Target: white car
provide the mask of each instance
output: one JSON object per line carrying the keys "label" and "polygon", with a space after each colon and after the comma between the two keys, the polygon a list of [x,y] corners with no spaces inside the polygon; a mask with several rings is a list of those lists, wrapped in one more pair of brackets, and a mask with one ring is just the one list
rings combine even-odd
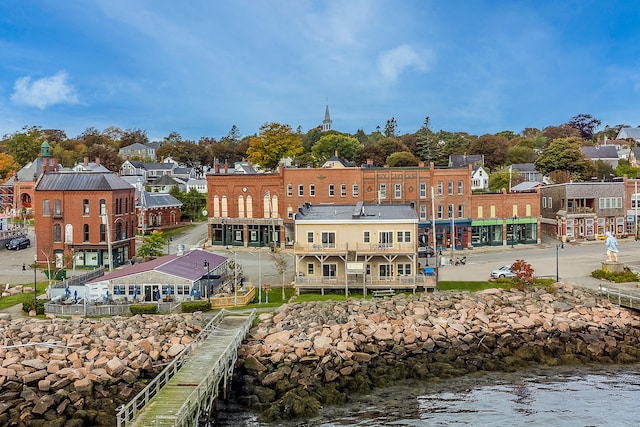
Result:
{"label": "white car", "polygon": [[498,269],[491,272],[491,277],[492,279],[503,278],[509,278],[516,277],[516,274],[512,272],[511,267],[511,265],[504,265]]}

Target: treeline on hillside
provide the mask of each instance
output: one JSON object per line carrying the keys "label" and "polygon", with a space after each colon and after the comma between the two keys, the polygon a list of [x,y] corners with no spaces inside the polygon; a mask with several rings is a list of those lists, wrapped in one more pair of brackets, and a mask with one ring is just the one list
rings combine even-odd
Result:
{"label": "treeline on hillside", "polygon": [[[364,164],[369,160],[376,166],[388,165],[392,167],[415,166],[421,161],[441,167],[447,167],[450,155],[484,155],[484,167],[490,170],[494,187],[501,188],[508,174],[508,165],[520,163],[534,163],[538,171],[553,177],[556,182],[575,181],[626,175],[635,177],[638,171],[630,167],[627,161],[621,161],[615,171],[605,161],[594,162],[584,159],[579,148],[584,145],[594,145],[606,139],[615,139],[620,129],[628,125],[606,126],[599,132],[601,121],[587,114],[580,114],[563,124],[542,129],[527,128],[517,133],[509,130],[478,136],[465,133],[431,129],[429,116],[415,133],[399,135],[395,118],[388,119],[384,129],[379,128],[368,134],[360,128],[354,135],[333,130],[325,132],[313,127],[304,134],[299,126],[295,131],[287,124],[265,123],[255,135],[243,136],[234,124],[227,135],[219,139],[212,137],[202,137],[197,141],[185,140],[174,130],[160,142],[156,154],[157,160],[170,157],[178,163],[204,170],[212,166],[214,159],[231,164],[246,159],[266,170],[274,169],[282,157],[289,157],[300,166],[318,166],[336,153],[341,158],[359,165]],[[70,167],[87,157],[92,161],[99,156],[101,164],[113,171],[118,171],[124,160],[118,154],[119,149],[133,144],[150,142],[146,131],[141,129],[122,130],[113,126],[102,131],[90,127],[76,137],[69,138],[64,131],[31,126],[4,137],[0,143],[0,176],[7,177],[39,156],[41,143],[48,140],[51,155],[57,158],[63,166]],[[150,161],[152,159],[136,158],[132,160]]]}

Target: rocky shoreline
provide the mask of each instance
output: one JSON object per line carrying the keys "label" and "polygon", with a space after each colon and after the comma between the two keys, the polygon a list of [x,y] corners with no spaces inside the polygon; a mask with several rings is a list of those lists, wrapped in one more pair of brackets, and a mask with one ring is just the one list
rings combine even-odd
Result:
{"label": "rocky shoreline", "polygon": [[73,318],[69,320],[52,317],[45,320],[26,318],[0,321],[0,426],[82,427],[87,426],[116,426],[116,409],[137,394],[144,386],[144,382],[158,374],[191,341],[210,319],[210,315],[197,313],[191,314],[102,318]]}
{"label": "rocky shoreline", "polygon": [[251,330],[247,342],[241,346],[233,386],[238,400],[244,406],[260,412],[265,421],[313,416],[324,405],[345,403],[353,393],[362,394],[407,378],[423,380],[443,379],[478,371],[510,371],[534,365],[550,366],[595,363],[635,363],[640,361],[640,316],[635,312],[612,305],[596,293],[567,283],[558,283],[553,287],[503,290],[495,289],[474,293],[449,291],[408,296],[400,295],[390,298],[365,300],[355,299],[344,302],[290,303],[271,313],[262,314],[258,325]]}

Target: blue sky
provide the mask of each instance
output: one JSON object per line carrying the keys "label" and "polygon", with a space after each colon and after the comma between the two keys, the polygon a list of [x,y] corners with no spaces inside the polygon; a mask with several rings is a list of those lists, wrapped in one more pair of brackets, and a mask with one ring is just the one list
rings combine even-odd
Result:
{"label": "blue sky", "polygon": [[274,121],[307,130],[320,124],[328,101],[334,129],[354,134],[359,128],[369,133],[395,116],[400,133],[414,133],[430,115],[433,130],[463,131],[478,135],[506,130],[518,132],[525,128],[558,125],[581,113],[591,114],[604,124],[640,126],[640,8],[635,1],[505,1],[353,0],[345,1],[267,0],[235,1],[195,0],[181,2],[165,0],[16,0],[0,2],[0,135],[16,132],[26,125],[63,130],[72,138],[89,128],[145,129],[150,139],[161,139],[176,130],[184,139],[225,136],[235,124],[243,136],[257,133],[261,124]]}

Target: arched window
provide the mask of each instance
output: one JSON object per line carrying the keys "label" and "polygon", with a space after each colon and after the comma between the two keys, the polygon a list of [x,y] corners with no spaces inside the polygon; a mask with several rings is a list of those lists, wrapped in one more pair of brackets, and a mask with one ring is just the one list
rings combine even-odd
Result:
{"label": "arched window", "polygon": [[241,195],[239,195],[238,198],[238,218],[244,218],[244,197]]}

